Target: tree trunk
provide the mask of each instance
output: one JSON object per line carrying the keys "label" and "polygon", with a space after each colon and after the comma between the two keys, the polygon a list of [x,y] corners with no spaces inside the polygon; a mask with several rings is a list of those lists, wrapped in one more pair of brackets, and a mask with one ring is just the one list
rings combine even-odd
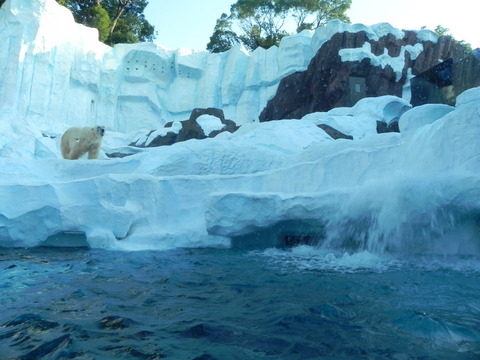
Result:
{"label": "tree trunk", "polygon": [[[110,36],[112,35],[119,19],[122,15],[125,10],[125,8],[133,2],[133,0],[119,0],[118,2],[118,6],[116,14],[111,23],[110,32]],[[102,0],[98,0],[96,1],[100,1]]]}

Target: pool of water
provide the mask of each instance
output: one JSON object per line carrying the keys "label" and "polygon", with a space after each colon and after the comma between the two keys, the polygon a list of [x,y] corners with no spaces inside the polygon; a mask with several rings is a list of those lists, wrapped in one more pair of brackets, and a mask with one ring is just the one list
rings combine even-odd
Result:
{"label": "pool of water", "polygon": [[422,256],[396,257],[365,252],[349,253],[330,252],[307,246],[299,246],[292,249],[182,249],[160,252],[121,252],[75,248],[0,249],[0,359],[278,359],[480,359],[480,259],[473,256]]}

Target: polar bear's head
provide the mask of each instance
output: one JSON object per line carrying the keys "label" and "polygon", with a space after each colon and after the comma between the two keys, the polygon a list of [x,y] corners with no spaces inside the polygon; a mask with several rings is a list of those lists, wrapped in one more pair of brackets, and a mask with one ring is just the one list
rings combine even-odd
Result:
{"label": "polar bear's head", "polygon": [[105,132],[105,127],[103,126],[97,126],[96,129],[97,134],[103,137]]}

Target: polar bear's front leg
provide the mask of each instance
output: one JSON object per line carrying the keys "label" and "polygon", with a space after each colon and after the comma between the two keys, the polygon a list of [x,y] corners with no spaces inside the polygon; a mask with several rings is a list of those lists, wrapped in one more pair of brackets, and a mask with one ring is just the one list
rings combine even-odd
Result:
{"label": "polar bear's front leg", "polygon": [[88,153],[88,159],[98,159],[100,148],[100,144],[96,144],[91,146],[90,147]]}

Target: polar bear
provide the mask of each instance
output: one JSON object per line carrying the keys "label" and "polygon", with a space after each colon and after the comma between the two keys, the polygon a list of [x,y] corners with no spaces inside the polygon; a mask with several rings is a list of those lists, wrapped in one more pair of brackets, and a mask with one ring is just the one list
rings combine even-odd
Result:
{"label": "polar bear", "polygon": [[105,126],[97,126],[95,127],[70,127],[63,135],[61,141],[61,150],[63,158],[73,160],[80,158],[84,154],[88,152],[88,159],[97,159],[98,157],[101,144],[105,131]]}

